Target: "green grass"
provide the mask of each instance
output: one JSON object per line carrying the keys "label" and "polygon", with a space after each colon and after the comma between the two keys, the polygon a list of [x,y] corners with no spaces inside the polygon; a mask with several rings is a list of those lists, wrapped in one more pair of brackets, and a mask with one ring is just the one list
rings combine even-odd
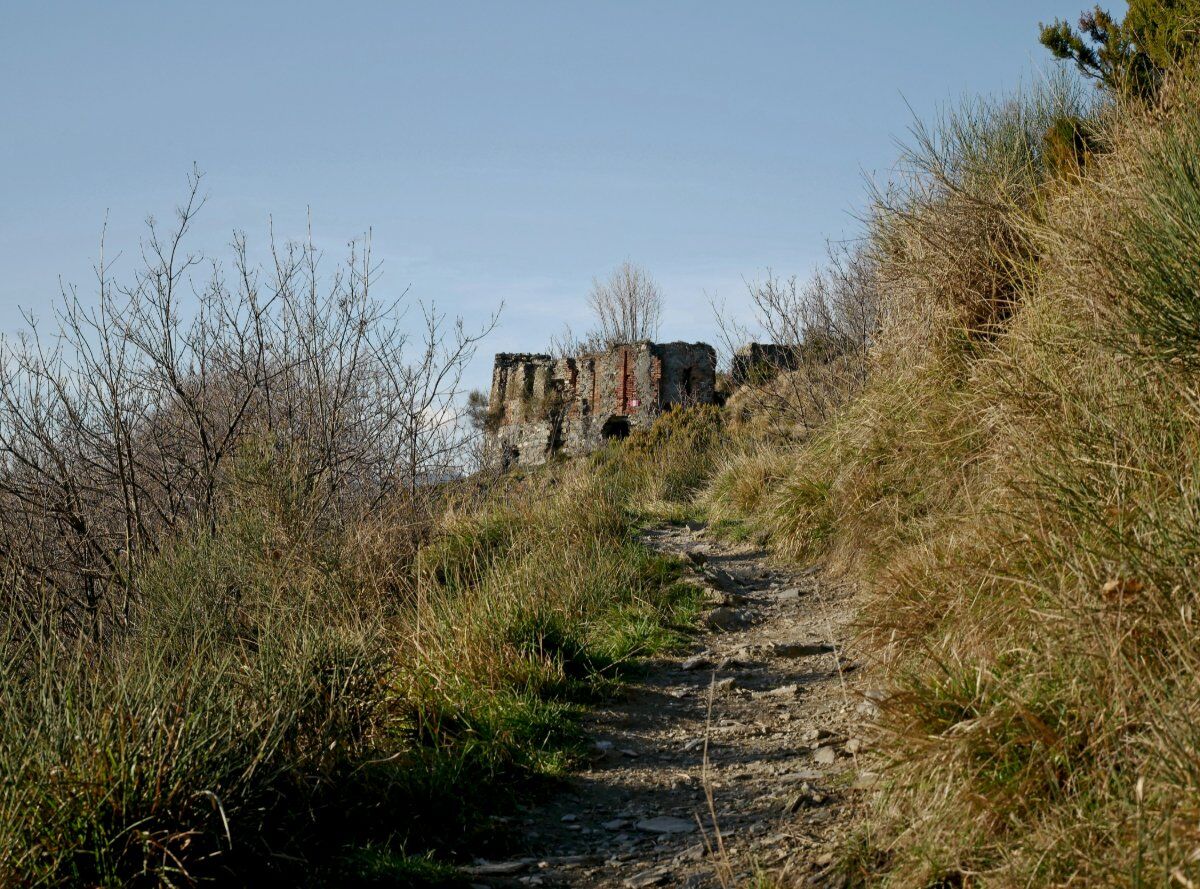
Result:
{"label": "green grass", "polygon": [[438,861],[428,854],[409,856],[385,846],[372,845],[351,851],[326,873],[322,875],[321,881],[330,885],[349,885],[371,887],[412,887],[416,889],[466,889],[471,883],[460,870],[449,864]]}
{"label": "green grass", "polygon": [[[231,498],[218,535],[199,529],[176,535],[136,578],[140,596],[129,630],[102,646],[49,634],[8,634],[0,667],[0,769],[17,779],[0,783],[0,880],[51,885],[152,885],[206,881],[358,882],[454,885],[451,867],[462,854],[501,849],[508,839],[495,818],[539,793],[579,761],[585,746],[579,720],[586,707],[614,692],[647,658],[684,642],[698,607],[698,592],[681,581],[681,563],[648,550],[637,535],[646,513],[645,477],[616,449],[603,457],[503,479],[491,492],[449,491],[443,514],[411,564],[397,563],[393,541],[410,532],[388,528],[385,509],[353,527],[327,529],[300,503],[281,508],[257,482],[253,496]],[[271,467],[254,464],[256,481],[269,476]]]}

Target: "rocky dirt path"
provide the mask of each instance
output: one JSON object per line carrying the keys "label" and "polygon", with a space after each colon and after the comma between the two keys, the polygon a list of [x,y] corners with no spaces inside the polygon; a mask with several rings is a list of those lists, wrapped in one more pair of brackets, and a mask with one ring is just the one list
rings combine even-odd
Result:
{"label": "rocky dirt path", "polygon": [[646,534],[650,546],[689,558],[695,581],[707,589],[706,630],[690,655],[656,659],[622,698],[594,710],[586,722],[595,747],[592,764],[572,777],[555,797],[520,814],[511,825],[526,846],[519,858],[478,863],[467,871],[473,884],[482,887],[546,886],[551,887],[742,886],[764,873],[783,886],[837,885],[841,882],[830,866],[835,842],[851,828],[852,812],[872,775],[864,770],[862,733],[875,708],[867,680],[849,647],[852,610],[849,591],[824,580],[818,569],[789,574],[770,567],[758,549],[709,540],[702,528],[664,527]]}

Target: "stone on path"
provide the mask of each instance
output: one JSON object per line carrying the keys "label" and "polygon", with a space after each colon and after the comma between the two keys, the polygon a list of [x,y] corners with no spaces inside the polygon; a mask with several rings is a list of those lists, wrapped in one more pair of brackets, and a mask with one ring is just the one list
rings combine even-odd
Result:
{"label": "stone on path", "polygon": [[472,866],[465,868],[466,872],[475,876],[501,876],[510,875],[522,872],[535,864],[537,859],[531,858],[522,858],[500,862],[493,862],[481,861]]}
{"label": "stone on path", "polygon": [[695,831],[695,822],[672,816],[657,816],[639,821],[634,825],[640,830],[650,833],[662,834],[689,833]]}
{"label": "stone on path", "polygon": [[832,765],[836,760],[836,752],[834,748],[829,746],[824,746],[817,749],[813,754],[813,758],[816,763],[823,765]]}
{"label": "stone on path", "polygon": [[797,684],[792,683],[780,686],[770,690],[759,693],[759,697],[767,697],[782,698],[795,697],[799,695],[800,689]]}
{"label": "stone on path", "polygon": [[730,631],[743,628],[750,623],[749,616],[742,611],[734,608],[723,606],[714,609],[706,616],[706,623],[710,629],[721,631]]}
{"label": "stone on path", "polygon": [[626,879],[623,885],[629,889],[641,889],[644,887],[662,885],[668,881],[671,876],[671,872],[667,869],[663,868],[647,871],[635,875]]}
{"label": "stone on path", "polygon": [[709,566],[704,568],[704,574],[719,588],[725,592],[735,593],[740,591],[742,587],[741,582],[729,572],[724,570]]}

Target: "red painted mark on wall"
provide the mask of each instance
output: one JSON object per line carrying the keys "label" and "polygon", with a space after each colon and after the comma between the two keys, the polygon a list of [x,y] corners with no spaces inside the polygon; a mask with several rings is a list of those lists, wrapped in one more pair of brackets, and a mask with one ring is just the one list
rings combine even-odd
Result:
{"label": "red painted mark on wall", "polygon": [[629,407],[629,375],[628,370],[629,354],[627,348],[622,348],[621,394],[622,414],[627,414]]}

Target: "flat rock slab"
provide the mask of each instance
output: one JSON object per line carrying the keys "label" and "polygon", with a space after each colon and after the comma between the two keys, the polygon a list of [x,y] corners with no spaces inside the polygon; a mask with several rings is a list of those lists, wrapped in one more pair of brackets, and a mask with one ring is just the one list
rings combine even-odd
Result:
{"label": "flat rock slab", "polygon": [[537,858],[522,858],[500,862],[489,862],[483,861],[463,869],[469,874],[476,876],[502,876],[511,875],[523,872],[537,863]]}
{"label": "flat rock slab", "polygon": [[800,694],[800,689],[799,685],[794,683],[777,687],[759,694],[763,697],[769,697],[784,698],[795,697]]}
{"label": "flat rock slab", "polygon": [[657,816],[652,818],[638,821],[635,826],[640,830],[651,833],[662,834],[692,833],[696,828],[695,822],[672,816]]}
{"label": "flat rock slab", "polygon": [[706,565],[703,569],[704,574],[720,589],[725,592],[735,593],[740,591],[744,584],[730,573],[726,571]]}
{"label": "flat rock slab", "polygon": [[667,884],[671,877],[671,871],[664,869],[659,869],[640,873],[626,879],[623,884],[628,889],[642,889],[642,887],[647,887]]}
{"label": "flat rock slab", "polygon": [[823,765],[831,765],[836,761],[837,757],[835,749],[829,746],[824,746],[817,749],[813,754],[813,758],[816,763]]}

